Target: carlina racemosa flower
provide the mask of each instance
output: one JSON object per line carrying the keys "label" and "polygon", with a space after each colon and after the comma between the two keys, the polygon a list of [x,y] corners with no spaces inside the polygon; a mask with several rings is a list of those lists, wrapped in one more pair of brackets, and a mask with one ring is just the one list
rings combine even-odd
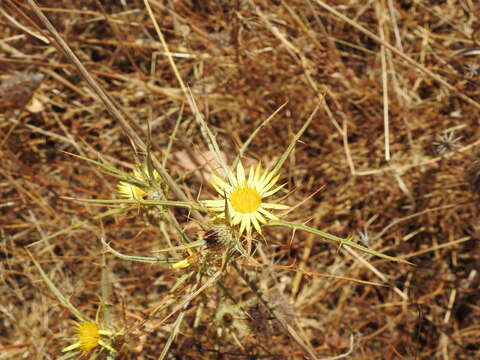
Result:
{"label": "carlina racemosa flower", "polygon": [[[263,199],[275,194],[284,186],[275,186],[280,176],[273,171],[266,170],[262,171],[261,164],[251,168],[247,178],[243,166],[239,161],[235,175],[230,168],[227,172],[227,178],[223,179],[213,174],[211,182],[213,186],[219,194],[226,197],[232,225],[240,225],[239,231],[240,235],[244,233],[251,234],[252,226],[261,234],[261,224],[267,224],[267,219],[276,220],[280,219],[269,211],[271,209],[283,210],[289,207],[282,204],[263,202]],[[204,200],[203,203],[210,211],[221,213],[216,216],[221,218],[225,218],[225,199],[218,199],[216,200]]]}
{"label": "carlina racemosa flower", "polygon": [[101,340],[101,335],[112,336],[111,331],[101,330],[95,322],[83,321],[80,322],[75,322],[76,326],[76,337],[77,341],[73,344],[63,349],[62,352],[65,352],[78,349],[85,353],[89,352],[98,346],[102,346],[111,352],[115,352],[115,350]]}
{"label": "carlina racemosa flower", "polygon": [[[122,197],[132,200],[142,200],[146,193],[144,189],[125,181],[120,181],[117,186],[117,193]],[[132,175],[133,177],[141,182],[148,182],[148,170],[146,165],[143,170],[135,168]],[[160,177],[159,174],[153,169],[154,176],[157,181]]]}

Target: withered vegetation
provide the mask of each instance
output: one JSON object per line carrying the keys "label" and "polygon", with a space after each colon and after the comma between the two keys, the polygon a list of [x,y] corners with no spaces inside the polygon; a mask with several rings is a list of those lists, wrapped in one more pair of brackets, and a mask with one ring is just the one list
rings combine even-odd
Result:
{"label": "withered vegetation", "polygon": [[[480,97],[479,4],[475,1],[407,0],[353,1],[300,0],[290,1],[242,0],[148,1],[182,78],[230,164],[246,140],[279,106],[287,105],[256,135],[242,159],[247,168],[259,161],[268,165],[277,160],[317,105],[320,109],[283,167],[284,203],[296,207],[284,219],[305,223],[380,251],[413,262],[414,266],[368,256],[346,246],[340,247],[308,234],[266,227],[255,243],[252,258],[238,259],[239,272],[227,267],[219,285],[211,286],[193,299],[182,313],[183,321],[168,351],[170,359],[283,359],[330,358],[344,354],[348,359],[480,359],[480,272],[479,231],[480,156],[478,150]],[[71,198],[114,199],[117,179],[71,153],[99,161],[129,172],[136,161],[131,141],[32,10],[31,1],[7,0],[0,2],[0,359],[50,359],[59,357],[72,338],[71,313],[61,305],[42,280],[30,254],[73,305],[93,319],[100,303],[102,237],[121,253],[150,256],[164,247],[180,245],[174,228],[142,211],[93,219],[111,207],[77,201]],[[67,1],[41,0],[38,5],[83,64],[127,118],[134,132],[147,144],[190,200],[213,197],[215,192],[208,182],[208,167],[200,168],[211,155],[143,1]],[[127,261],[108,255],[111,312],[126,335],[115,339],[116,359],[158,359],[173,330],[177,314],[165,318],[176,306],[159,307],[185,295],[185,286],[170,291],[185,270]],[[202,236],[196,221],[187,210],[172,209],[180,225],[194,240]],[[301,341],[295,341],[277,319],[293,328]],[[171,190],[166,198],[181,201]],[[276,319],[267,307],[276,309]],[[189,255],[177,250],[176,257]]]}

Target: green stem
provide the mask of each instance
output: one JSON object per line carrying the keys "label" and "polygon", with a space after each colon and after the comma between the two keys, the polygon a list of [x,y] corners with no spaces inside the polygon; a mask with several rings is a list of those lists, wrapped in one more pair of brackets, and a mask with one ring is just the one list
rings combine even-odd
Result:
{"label": "green stem", "polygon": [[405,263],[407,264],[414,265],[409,262],[399,258],[390,256],[368,248],[352,241],[348,239],[341,238],[323,231],[315,229],[300,223],[289,222],[285,221],[272,221],[263,226],[277,226],[291,229],[304,231],[333,241],[338,242],[340,247],[344,245],[354,248],[366,253],[382,258],[392,261]]}

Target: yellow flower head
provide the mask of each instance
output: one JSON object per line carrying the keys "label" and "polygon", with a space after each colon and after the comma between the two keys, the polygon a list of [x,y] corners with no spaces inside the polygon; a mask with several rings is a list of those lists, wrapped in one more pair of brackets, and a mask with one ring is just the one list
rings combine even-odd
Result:
{"label": "yellow flower head", "polygon": [[[117,193],[121,196],[128,199],[142,200],[146,193],[146,191],[139,187],[125,181],[121,181],[117,186]],[[143,171],[137,168],[134,169],[132,176],[137,179],[141,182],[148,182],[148,171],[146,165],[143,170]],[[154,169],[154,175],[155,179],[159,179],[159,175]]]}
{"label": "yellow flower head", "polygon": [[[263,199],[277,193],[283,186],[274,187],[280,177],[275,172],[266,170],[262,172],[260,162],[255,168],[251,168],[247,178],[242,164],[239,161],[236,171],[236,175],[230,170],[228,170],[227,179],[223,180],[217,176],[213,175],[212,184],[219,194],[226,196],[232,224],[236,225],[240,224],[240,235],[246,230],[247,234],[251,234],[252,226],[261,234],[260,224],[268,223],[266,218],[274,220],[278,220],[278,218],[266,209],[288,209],[288,206],[280,204],[262,202]],[[219,217],[225,218],[225,199],[218,199],[216,200],[206,200],[203,202],[206,207],[215,212],[219,212]]]}
{"label": "yellow flower head", "polygon": [[85,352],[88,352],[98,346],[100,337],[99,328],[96,323],[83,321],[83,322],[78,323],[76,330],[76,336],[80,345],[79,346],[80,349]]}
{"label": "yellow flower head", "polygon": [[75,332],[77,341],[73,344],[63,349],[62,352],[80,349],[83,353],[87,353],[94,349],[98,346],[105,348],[111,352],[116,352],[113,348],[101,340],[101,335],[108,336],[112,336],[111,331],[101,330],[97,323],[88,321],[82,321],[80,322],[75,322],[76,326]]}
{"label": "yellow flower head", "polygon": [[85,353],[89,352],[99,345],[100,339],[100,330],[97,324],[93,322],[83,321],[76,324],[76,334],[77,342],[67,347],[62,350],[64,352],[72,350],[79,349]]}
{"label": "yellow flower head", "polygon": [[187,251],[189,254],[190,255],[186,258],[182,260],[172,264],[171,267],[173,269],[183,269],[187,268],[191,266],[196,262],[196,258],[195,254],[192,249],[187,249]]}

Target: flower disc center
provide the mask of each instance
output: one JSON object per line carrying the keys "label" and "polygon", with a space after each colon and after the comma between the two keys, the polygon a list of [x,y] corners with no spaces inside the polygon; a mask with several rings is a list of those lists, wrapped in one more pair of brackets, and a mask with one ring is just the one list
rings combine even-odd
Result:
{"label": "flower disc center", "polygon": [[230,195],[230,199],[232,206],[236,211],[244,214],[247,213],[251,213],[257,210],[261,203],[261,199],[260,195],[257,190],[249,187],[237,187]]}

